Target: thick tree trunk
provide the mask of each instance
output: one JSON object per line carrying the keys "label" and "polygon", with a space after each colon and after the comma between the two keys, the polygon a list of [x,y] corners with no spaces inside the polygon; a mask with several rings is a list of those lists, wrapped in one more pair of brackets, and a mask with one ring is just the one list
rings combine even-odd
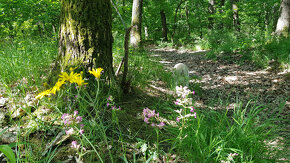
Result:
{"label": "thick tree trunk", "polygon": [[233,13],[233,25],[237,32],[240,32],[240,22],[238,12],[238,8],[237,3],[236,5],[237,0],[231,0],[232,7]]}
{"label": "thick tree trunk", "polygon": [[132,27],[131,32],[130,41],[130,45],[134,47],[139,47],[141,42],[141,35],[142,13],[143,0],[133,0],[132,16],[131,27]]}
{"label": "thick tree trunk", "polygon": [[213,0],[209,0],[208,7],[208,11],[209,15],[208,19],[209,23],[208,25],[208,29],[213,29],[214,23],[213,14],[214,16],[215,11],[214,4],[215,6],[215,1]]}
{"label": "thick tree trunk", "polygon": [[167,34],[167,32],[168,28],[167,30],[166,16],[164,10],[161,10],[160,13],[162,25],[162,37],[164,41],[168,41]]}
{"label": "thick tree trunk", "polygon": [[59,52],[60,66],[62,70],[69,66],[84,66],[85,68],[100,67],[104,68],[105,73],[110,79],[113,73],[112,62],[112,43],[113,41],[111,29],[111,23],[112,21],[111,12],[112,14],[110,0],[61,0],[61,15],[60,20],[59,43]]}
{"label": "thick tree trunk", "polygon": [[280,8],[281,8],[280,16],[277,23],[276,27],[275,34],[279,36],[282,35],[286,37],[287,37],[289,32],[290,16],[290,0],[282,0]]}

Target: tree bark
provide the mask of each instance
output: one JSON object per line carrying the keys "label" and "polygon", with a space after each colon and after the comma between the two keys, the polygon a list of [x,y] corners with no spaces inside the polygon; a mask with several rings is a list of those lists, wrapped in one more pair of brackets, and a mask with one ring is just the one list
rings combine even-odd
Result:
{"label": "tree bark", "polygon": [[208,25],[208,29],[213,29],[214,23],[213,14],[214,16],[215,11],[214,4],[215,6],[215,1],[213,0],[209,0],[208,7],[208,11],[209,15],[208,19],[209,23]]}
{"label": "tree bark", "polygon": [[176,26],[177,18],[177,14],[180,7],[186,0],[181,0],[179,4],[177,6],[175,10],[174,22],[173,26],[172,39],[173,41],[174,39],[175,33],[177,25]]}
{"label": "tree bark", "polygon": [[233,13],[233,25],[237,32],[240,32],[240,22],[238,12],[238,8],[237,3],[236,5],[237,0],[231,0],[232,7]]}
{"label": "tree bark", "polygon": [[282,35],[286,37],[287,37],[289,32],[290,16],[290,0],[282,0],[280,8],[281,8],[280,15],[280,16],[277,23],[276,27],[275,34],[279,36]]}
{"label": "tree bark", "polygon": [[167,30],[166,16],[164,10],[161,10],[160,13],[162,25],[162,37],[164,41],[168,41],[167,34],[168,28]]}
{"label": "tree bark", "polygon": [[[221,0],[220,3],[220,10],[219,11],[220,15],[223,15],[224,14],[224,10],[221,8],[223,8],[225,4],[225,0]],[[224,25],[223,20],[220,20],[218,27],[219,29],[223,29]]]}
{"label": "tree bark", "polygon": [[142,8],[143,0],[133,0],[132,16],[131,27],[132,27],[131,32],[130,41],[130,45],[134,47],[139,47],[141,42],[141,36],[142,14]]}
{"label": "tree bark", "polygon": [[112,53],[112,44],[113,40],[112,35],[112,16],[111,5],[109,0],[61,0],[61,13],[60,20],[59,43],[59,60],[60,68],[63,70],[71,66],[82,66],[88,69],[95,67],[100,67],[104,68],[105,75],[110,79],[113,73],[112,60],[113,62]]}

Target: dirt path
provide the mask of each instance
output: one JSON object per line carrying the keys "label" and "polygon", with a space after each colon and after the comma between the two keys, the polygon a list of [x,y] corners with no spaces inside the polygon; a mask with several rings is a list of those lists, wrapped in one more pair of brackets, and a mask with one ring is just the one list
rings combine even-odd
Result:
{"label": "dirt path", "polygon": [[276,73],[261,69],[257,69],[250,64],[246,63],[242,65],[236,63],[238,62],[239,56],[232,56],[236,58],[223,59],[219,58],[215,61],[206,58],[206,51],[194,51],[176,50],[167,48],[161,49],[152,48],[150,51],[150,55],[158,58],[160,62],[164,65],[167,70],[172,70],[175,64],[180,63],[186,64],[189,68],[191,78],[199,78],[202,80],[191,80],[191,82],[198,83],[201,87],[200,95],[197,100],[197,104],[200,107],[208,107],[216,109],[225,108],[230,108],[235,106],[237,101],[242,102],[245,104],[250,100],[254,100],[259,104],[266,104],[269,108],[272,107],[276,108],[286,102],[284,111],[286,111],[289,116],[290,104],[290,83],[289,70],[280,73]]}

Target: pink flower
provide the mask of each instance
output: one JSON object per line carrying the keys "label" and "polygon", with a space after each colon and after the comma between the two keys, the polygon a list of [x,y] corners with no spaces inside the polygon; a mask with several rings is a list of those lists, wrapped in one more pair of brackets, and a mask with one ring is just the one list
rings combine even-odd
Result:
{"label": "pink flower", "polygon": [[192,91],[193,96],[195,93],[195,91]]}
{"label": "pink flower", "polygon": [[148,124],[149,122],[149,118],[145,117],[144,120],[144,122]]}
{"label": "pink flower", "polygon": [[159,127],[160,129],[166,124],[164,122],[159,122],[161,123],[155,126]]}
{"label": "pink flower", "polygon": [[197,118],[197,115],[195,111],[194,116],[194,118]]}
{"label": "pink flower", "polygon": [[61,118],[63,120],[65,120],[68,115],[70,115],[68,113],[64,113]]}
{"label": "pink flower", "polygon": [[69,128],[71,129],[65,131],[66,135],[72,135],[74,133],[74,129],[73,128]]}
{"label": "pink flower", "polygon": [[152,123],[151,126],[153,126],[153,127],[157,125],[154,123]]}
{"label": "pink flower", "polygon": [[194,112],[195,110],[193,106],[192,105],[190,112]]}
{"label": "pink flower", "polygon": [[180,118],[178,116],[176,119],[177,122],[180,122]]}
{"label": "pink flower", "polygon": [[105,105],[108,107],[109,107],[110,103],[109,102]]}
{"label": "pink flower", "polygon": [[81,116],[77,116],[79,117],[76,117],[76,122],[79,123],[82,121],[82,117]]}
{"label": "pink flower", "polygon": [[80,129],[79,133],[82,135],[84,132],[84,130],[82,129]]}
{"label": "pink flower", "polygon": [[71,146],[73,148],[77,149],[81,146],[76,142],[78,141],[72,141]]}
{"label": "pink flower", "polygon": [[75,117],[78,113],[78,111],[74,111],[74,115]]}

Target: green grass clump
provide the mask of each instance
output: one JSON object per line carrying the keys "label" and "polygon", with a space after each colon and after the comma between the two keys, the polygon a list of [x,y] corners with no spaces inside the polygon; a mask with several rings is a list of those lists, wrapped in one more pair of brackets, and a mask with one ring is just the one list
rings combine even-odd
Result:
{"label": "green grass clump", "polygon": [[41,81],[40,79],[46,76],[48,72],[48,68],[57,54],[57,45],[56,41],[39,38],[29,38],[21,40],[7,40],[0,43],[0,70],[1,68],[0,75],[0,79],[5,83],[12,83],[25,77],[29,82],[36,82],[40,83]]}
{"label": "green grass clump", "polygon": [[278,148],[274,149],[267,145],[265,142],[275,139],[278,137],[274,130],[278,128],[275,122],[275,118],[265,119],[261,113],[265,111],[265,107],[257,106],[247,107],[243,108],[242,105],[231,110],[223,110],[215,111],[211,110],[205,111],[198,111],[197,118],[187,123],[187,125],[183,132],[183,139],[180,140],[175,150],[188,160],[195,162],[214,162],[227,161],[229,155],[236,155],[232,161],[237,162],[274,162],[277,158],[273,153],[278,153]]}

